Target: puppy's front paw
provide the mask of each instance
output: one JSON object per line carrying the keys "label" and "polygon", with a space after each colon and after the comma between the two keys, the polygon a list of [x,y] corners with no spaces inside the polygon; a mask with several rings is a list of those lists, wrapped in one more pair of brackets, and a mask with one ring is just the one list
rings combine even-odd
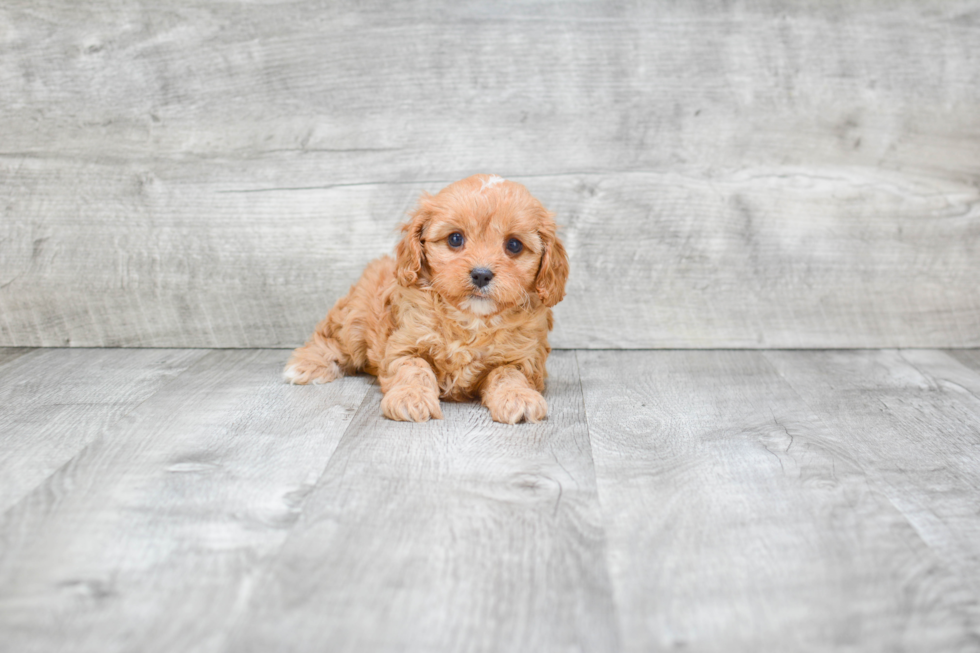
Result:
{"label": "puppy's front paw", "polygon": [[436,419],[443,419],[438,395],[433,389],[412,385],[404,384],[391,387],[383,396],[381,404],[382,412],[387,418],[398,421],[405,421],[424,422],[431,418]]}
{"label": "puppy's front paw", "polygon": [[510,424],[515,424],[523,419],[528,422],[535,423],[545,418],[547,414],[547,403],[543,396],[537,391],[531,388],[518,386],[504,386],[499,388],[489,396],[484,398],[485,405],[489,408],[491,416],[494,421]]}

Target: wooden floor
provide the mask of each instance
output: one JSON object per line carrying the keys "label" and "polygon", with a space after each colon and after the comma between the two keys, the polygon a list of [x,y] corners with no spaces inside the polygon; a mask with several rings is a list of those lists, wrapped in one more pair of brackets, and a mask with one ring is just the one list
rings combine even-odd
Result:
{"label": "wooden floor", "polygon": [[350,377],[326,386],[292,387],[279,380],[284,350],[0,349],[0,651],[39,651],[503,651],[963,651],[980,649],[980,350],[750,351],[558,351],[549,359],[549,420],[537,425],[499,426],[476,404],[444,405],[445,420],[415,426],[381,419],[379,389],[371,377]]}

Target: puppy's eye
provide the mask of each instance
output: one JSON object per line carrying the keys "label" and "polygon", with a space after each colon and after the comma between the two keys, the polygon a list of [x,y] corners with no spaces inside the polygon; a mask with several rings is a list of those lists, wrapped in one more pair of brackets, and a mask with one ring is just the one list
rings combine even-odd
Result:
{"label": "puppy's eye", "polygon": [[521,253],[524,247],[522,243],[518,239],[514,238],[510,238],[506,244],[506,248],[508,252],[515,255]]}
{"label": "puppy's eye", "polygon": [[453,232],[448,236],[447,240],[448,244],[451,248],[456,249],[460,248],[464,244],[465,240],[463,235],[459,232]]}

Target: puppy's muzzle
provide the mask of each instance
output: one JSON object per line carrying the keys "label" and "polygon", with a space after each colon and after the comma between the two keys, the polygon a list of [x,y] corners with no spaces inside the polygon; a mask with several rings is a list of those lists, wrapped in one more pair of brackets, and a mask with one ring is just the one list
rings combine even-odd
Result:
{"label": "puppy's muzzle", "polygon": [[471,281],[477,288],[482,289],[486,287],[494,277],[494,273],[490,270],[486,268],[475,268],[471,270]]}

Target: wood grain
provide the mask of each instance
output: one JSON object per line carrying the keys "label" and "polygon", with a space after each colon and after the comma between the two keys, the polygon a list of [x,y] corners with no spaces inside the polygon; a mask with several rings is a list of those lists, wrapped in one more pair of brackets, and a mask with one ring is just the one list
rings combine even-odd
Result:
{"label": "wood grain", "polygon": [[0,347],[0,366],[2,366],[24,355],[33,351],[31,348],[19,347]]}
{"label": "wood grain", "polygon": [[980,350],[975,349],[969,350],[959,349],[961,350],[950,350],[945,353],[955,359],[965,366],[975,371],[980,372]]}
{"label": "wood grain", "polygon": [[0,514],[31,491],[92,441],[163,387],[206,353],[198,350],[47,350],[37,350],[8,360],[0,371]]}
{"label": "wood grain", "polygon": [[523,182],[559,214],[574,261],[570,296],[559,308],[554,344],[560,347],[743,347],[980,346],[980,132],[976,2],[869,1],[844,7],[806,0],[788,5],[532,2],[515,5],[433,2],[402,9],[376,3],[332,4],[313,2],[185,3],[179,7],[123,0],[111,6],[13,0],[0,9],[0,85],[4,90],[0,152],[0,345],[289,347],[300,343],[370,258],[391,250],[395,226],[420,193],[474,172],[493,171]]}
{"label": "wood grain", "polygon": [[221,651],[228,624],[248,601],[258,568],[276,553],[370,384],[367,378],[349,378],[327,386],[294,387],[284,384],[278,376],[286,351],[215,351],[207,354],[114,427],[106,431],[41,486],[6,513],[0,522],[0,651]]}
{"label": "wood grain", "polygon": [[[829,650],[966,650],[975,643],[980,617],[976,611],[977,594],[952,563],[889,501],[856,440],[876,439],[886,451],[889,440],[876,424],[840,424],[809,408],[759,352],[578,352],[600,497],[604,513],[611,574],[626,651],[642,651],[681,648],[700,651]],[[877,397],[873,382],[863,395],[837,390],[827,392],[860,414],[865,403],[877,410]],[[787,354],[786,368],[812,365],[821,353]],[[837,370],[827,381],[848,384],[847,370]],[[928,464],[944,465],[946,452],[933,451]],[[918,476],[895,474],[895,482],[915,483]]]}
{"label": "wood grain", "polygon": [[287,351],[19,350],[16,359],[0,348],[0,442],[5,447],[0,484],[20,493],[0,514],[0,653],[150,651],[206,653],[249,651],[644,651],[677,648],[704,651],[972,651],[980,636],[980,460],[980,350],[556,352],[549,361],[549,419],[540,425],[495,425],[477,404],[446,404],[446,419],[417,426],[381,419],[379,391],[370,377],[347,378],[325,386],[289,387],[278,378]]}
{"label": "wood grain", "polygon": [[442,404],[445,419],[417,425],[390,422],[381,417],[379,391],[371,392],[342,440],[276,562],[261,579],[228,647],[236,651],[615,651],[619,647],[605,559],[604,540],[574,355],[560,352],[549,359],[549,418],[540,424],[507,426],[491,422],[485,409],[475,404]]}
{"label": "wood grain", "polygon": [[852,439],[852,447],[863,467],[873,473],[881,492],[906,516],[926,543],[936,550],[976,596],[980,598],[980,520],[977,509],[980,496],[980,376],[940,351],[908,351],[826,352],[802,356],[789,352],[769,352],[765,354],[815,411],[832,427],[861,436]]}

